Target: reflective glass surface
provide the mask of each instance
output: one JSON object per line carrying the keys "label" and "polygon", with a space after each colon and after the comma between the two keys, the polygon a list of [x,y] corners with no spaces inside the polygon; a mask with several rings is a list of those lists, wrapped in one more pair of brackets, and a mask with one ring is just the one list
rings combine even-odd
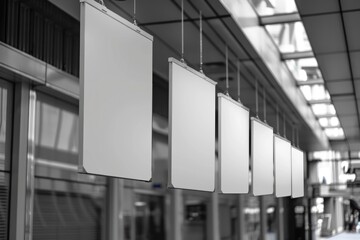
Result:
{"label": "reflective glass surface", "polygon": [[260,16],[272,15],[281,14],[292,13],[297,12],[297,10],[296,5],[294,0],[250,0],[257,12]]}
{"label": "reflective glass surface", "polygon": [[36,111],[35,120],[35,167],[33,233],[33,239],[55,239],[59,240],[66,239],[81,239],[94,240],[101,239],[102,234],[105,230],[101,221],[105,213],[105,207],[106,181],[105,177],[85,174],[79,174],[77,165],[78,159],[78,110],[76,106],[61,101],[41,93],[37,93]]}
{"label": "reflective glass surface", "polygon": [[305,30],[302,22],[291,22],[293,23],[277,24],[267,25],[265,26],[267,30],[270,34],[274,41],[277,45],[282,53],[297,52],[307,51],[311,51],[311,47]]}

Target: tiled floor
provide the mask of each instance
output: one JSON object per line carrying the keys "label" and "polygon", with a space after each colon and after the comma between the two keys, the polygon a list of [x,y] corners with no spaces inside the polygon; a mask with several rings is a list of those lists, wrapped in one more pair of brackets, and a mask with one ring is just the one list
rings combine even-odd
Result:
{"label": "tiled floor", "polygon": [[333,240],[360,240],[360,233],[342,233],[340,234],[330,238],[322,238],[320,239]]}

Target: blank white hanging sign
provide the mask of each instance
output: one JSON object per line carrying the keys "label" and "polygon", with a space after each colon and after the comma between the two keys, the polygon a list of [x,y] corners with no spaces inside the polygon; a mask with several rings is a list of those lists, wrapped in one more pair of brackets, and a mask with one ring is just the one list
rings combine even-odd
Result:
{"label": "blank white hanging sign", "polygon": [[275,193],[276,197],[282,197],[291,196],[291,142],[286,139],[278,135],[274,134],[274,157],[275,189]]}
{"label": "blank white hanging sign", "polygon": [[94,174],[147,181],[151,180],[152,168],[152,61],[153,37],[96,2],[91,0],[81,1],[80,70],[80,155],[79,171]]}
{"label": "blank white hanging sign", "polygon": [[249,109],[225,95],[220,93],[218,96],[218,129],[219,157],[220,191],[223,193],[235,194],[240,193],[248,193],[249,189],[249,121],[250,123],[249,114]]}
{"label": "blank white hanging sign", "polygon": [[292,198],[304,197],[304,155],[302,151],[297,148],[293,147],[292,148]]}
{"label": "blank white hanging sign", "polygon": [[254,196],[273,194],[274,182],[273,167],[274,169],[273,156],[273,129],[268,125],[262,122],[256,118],[251,118],[251,158],[252,176],[252,192]]}
{"label": "blank white hanging sign", "polygon": [[169,179],[169,186],[175,188],[205,191],[214,191],[215,185],[215,99],[216,95],[215,88],[216,83],[208,78],[204,75],[190,68],[183,63],[172,58],[169,58],[169,97],[170,101],[169,108],[169,126],[170,130],[169,141],[170,160]]}

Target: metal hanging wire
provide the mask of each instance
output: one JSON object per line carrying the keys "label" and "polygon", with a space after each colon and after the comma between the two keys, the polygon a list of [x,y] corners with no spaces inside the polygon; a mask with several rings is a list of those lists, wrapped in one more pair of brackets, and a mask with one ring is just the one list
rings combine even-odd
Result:
{"label": "metal hanging wire", "polygon": [[293,122],[292,125],[292,142],[293,146],[296,146],[295,137],[295,127],[294,129],[295,124]]}
{"label": "metal hanging wire", "polygon": [[134,2],[133,7],[133,21],[134,25],[137,25],[136,16],[136,0],[134,0],[133,4]]}
{"label": "metal hanging wire", "polygon": [[240,86],[241,82],[240,81],[241,76],[240,73],[240,61],[238,58],[237,63],[237,90],[238,102],[241,103],[240,94]]}
{"label": "metal hanging wire", "polygon": [[105,7],[104,1],[102,0],[98,0],[101,5]]}
{"label": "metal hanging wire", "polygon": [[279,108],[277,104],[276,107],[276,124],[277,134],[280,135],[279,126]]}
{"label": "metal hanging wire", "polygon": [[225,49],[226,59],[226,92],[225,90],[226,95],[229,95],[229,78],[228,74],[229,76],[228,69],[228,48],[227,44]]}
{"label": "metal hanging wire", "polygon": [[285,139],[286,137],[286,124],[285,113],[283,113],[283,135]]}
{"label": "metal hanging wire", "polygon": [[299,149],[299,134],[298,127],[296,127],[296,143],[297,143],[296,145]]}
{"label": "metal hanging wire", "polygon": [[266,110],[267,110],[266,107],[266,93],[265,86],[263,86],[263,98],[264,112],[264,122],[267,123],[267,122],[266,115],[267,117]]}
{"label": "metal hanging wire", "polygon": [[256,78],[255,85],[255,92],[256,108],[256,118],[259,118],[259,113],[258,98],[258,81]]}
{"label": "metal hanging wire", "polygon": [[181,62],[185,63],[184,56],[184,4],[183,0],[181,0]]}
{"label": "metal hanging wire", "polygon": [[200,9],[199,13],[200,17],[200,24],[199,22],[200,28],[200,72],[203,73],[203,37],[202,30],[203,32],[202,25],[202,13]]}

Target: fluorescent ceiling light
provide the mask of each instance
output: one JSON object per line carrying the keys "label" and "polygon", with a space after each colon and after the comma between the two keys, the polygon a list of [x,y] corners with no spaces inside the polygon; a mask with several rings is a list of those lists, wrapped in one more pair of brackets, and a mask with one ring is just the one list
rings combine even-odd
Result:
{"label": "fluorescent ceiling light", "polygon": [[326,128],[325,130],[325,134],[327,135],[330,140],[335,140],[344,139],[344,133],[342,128]]}
{"label": "fluorescent ceiling light", "polygon": [[336,113],[334,106],[331,104],[313,104],[312,107],[313,111],[316,116],[327,115],[335,115]]}
{"label": "fluorescent ceiling light", "polygon": [[303,94],[307,101],[316,100],[326,100],[330,99],[330,96],[328,92],[325,88],[323,84],[315,84],[313,85],[306,85],[300,86],[300,88]]}
{"label": "fluorescent ceiling light", "polygon": [[338,117],[326,117],[328,118],[324,117],[326,118],[320,118],[319,121],[320,125],[325,128],[328,127],[336,127],[340,126],[340,123]]}

